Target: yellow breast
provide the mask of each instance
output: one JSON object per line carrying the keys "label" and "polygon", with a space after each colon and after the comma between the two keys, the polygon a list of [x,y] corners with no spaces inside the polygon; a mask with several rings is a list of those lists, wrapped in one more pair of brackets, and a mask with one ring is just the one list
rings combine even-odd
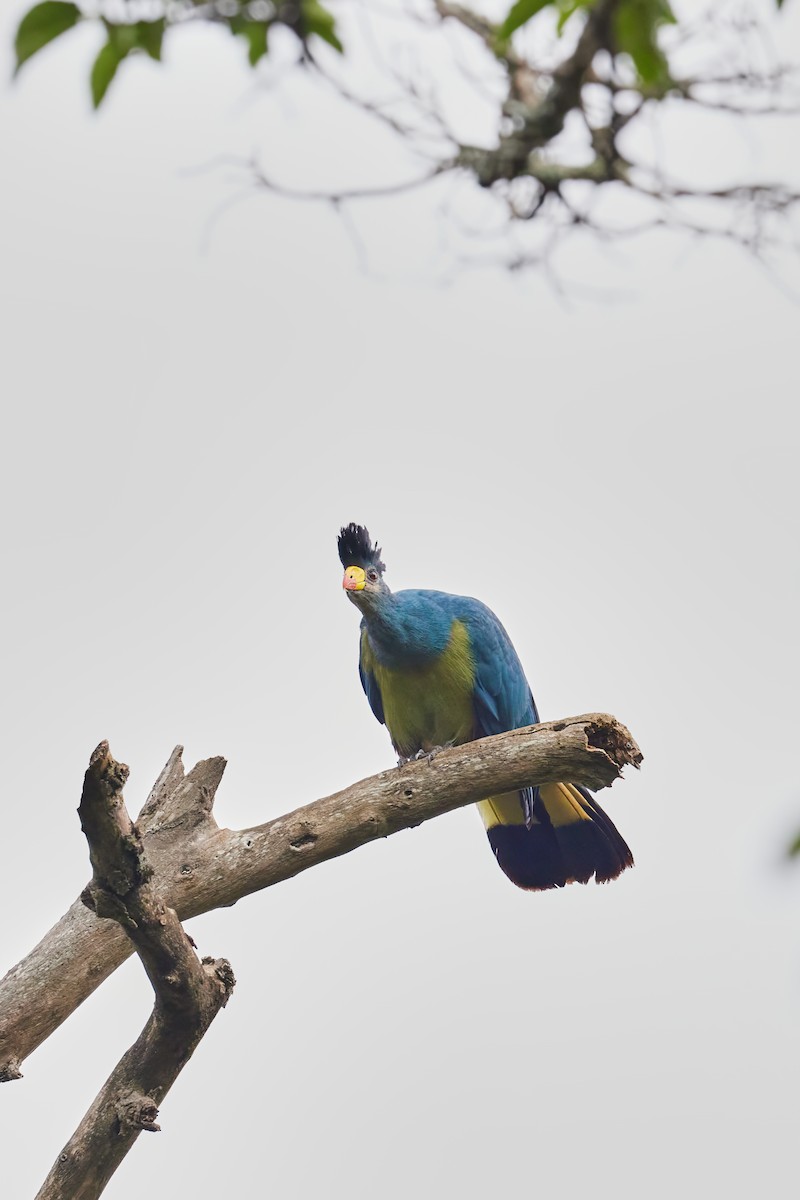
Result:
{"label": "yellow breast", "polygon": [[432,663],[408,668],[388,667],[379,663],[372,652],[365,630],[362,634],[362,666],[373,674],[380,689],[386,725],[398,754],[409,758],[421,750],[428,751],[438,746],[461,743],[472,739],[474,728],[473,692],[474,668],[467,629],[461,621],[454,620],[448,645]]}

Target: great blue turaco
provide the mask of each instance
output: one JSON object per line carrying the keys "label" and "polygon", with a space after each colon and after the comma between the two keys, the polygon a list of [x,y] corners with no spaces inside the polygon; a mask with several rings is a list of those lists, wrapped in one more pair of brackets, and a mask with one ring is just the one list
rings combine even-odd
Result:
{"label": "great blue turaco", "polygon": [[[538,723],[539,715],[519,658],[501,622],[487,606],[476,599],[430,590],[410,589],[392,593],[385,582],[381,551],[363,526],[352,523],[341,529],[338,541],[344,589],[362,615],[359,668],[361,683],[376,719],[385,724],[401,761],[448,746]],[[632,854],[619,832],[588,790],[568,783],[553,783],[488,798],[477,805],[498,863],[507,876],[521,889],[540,890],[561,887],[570,882],[609,881],[633,864]]]}

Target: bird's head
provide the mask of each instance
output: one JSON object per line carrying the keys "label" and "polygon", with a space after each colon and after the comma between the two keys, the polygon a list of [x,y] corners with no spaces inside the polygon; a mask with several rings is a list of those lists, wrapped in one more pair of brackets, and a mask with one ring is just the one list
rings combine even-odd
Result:
{"label": "bird's head", "polygon": [[352,523],[341,529],[338,540],[339,557],[345,570],[342,585],[351,601],[360,609],[367,610],[379,602],[381,597],[389,594],[389,589],[383,579],[385,566],[380,557],[381,549],[371,542],[368,531],[365,527]]}

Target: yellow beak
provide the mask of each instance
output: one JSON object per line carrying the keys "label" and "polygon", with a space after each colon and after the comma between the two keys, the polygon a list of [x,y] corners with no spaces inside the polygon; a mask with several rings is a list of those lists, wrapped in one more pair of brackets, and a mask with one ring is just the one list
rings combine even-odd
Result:
{"label": "yellow beak", "polygon": [[352,591],[359,591],[365,589],[366,579],[365,572],[363,568],[356,566],[350,566],[345,571],[342,585],[345,590]]}

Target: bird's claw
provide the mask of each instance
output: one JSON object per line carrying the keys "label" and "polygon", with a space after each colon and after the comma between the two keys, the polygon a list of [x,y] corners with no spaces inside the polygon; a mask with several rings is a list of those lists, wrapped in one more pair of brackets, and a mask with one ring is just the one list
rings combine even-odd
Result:
{"label": "bird's claw", "polygon": [[452,747],[454,743],[450,741],[442,745],[432,747],[428,750],[422,748],[413,755],[407,757],[403,756],[398,756],[398,768],[413,762],[426,760],[429,764],[444,750]]}
{"label": "bird's claw", "polygon": [[426,760],[430,763],[444,750],[445,750],[453,746],[453,742],[448,742],[443,745],[433,747],[428,750],[419,750],[416,756],[417,760]]}

